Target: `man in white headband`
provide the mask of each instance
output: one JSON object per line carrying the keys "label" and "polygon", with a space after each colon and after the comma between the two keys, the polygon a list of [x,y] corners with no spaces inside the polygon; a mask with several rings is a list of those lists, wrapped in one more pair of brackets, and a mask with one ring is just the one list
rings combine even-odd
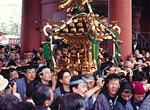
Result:
{"label": "man in white headband", "polygon": [[46,66],[42,66],[38,69],[37,73],[40,79],[42,84],[48,85],[50,87],[54,90],[55,90],[57,81],[56,80],[54,73]]}
{"label": "man in white headband", "polygon": [[25,101],[24,96],[26,89],[27,84],[34,80],[36,76],[36,72],[34,68],[31,66],[26,66],[24,69],[25,73],[24,74],[25,77],[22,78],[17,80],[16,83],[14,83],[13,89],[13,93],[17,93],[16,92],[20,94],[23,101]]}
{"label": "man in white headband", "polygon": [[73,76],[70,81],[70,88],[71,92],[81,95],[85,100],[86,105],[86,109],[88,110],[89,109],[89,105],[88,102],[90,97],[96,92],[100,90],[101,90],[102,86],[103,86],[103,82],[102,79],[98,79],[97,84],[96,86],[89,90],[87,89],[87,85],[88,79],[84,77],[81,75],[76,75],[78,76]]}

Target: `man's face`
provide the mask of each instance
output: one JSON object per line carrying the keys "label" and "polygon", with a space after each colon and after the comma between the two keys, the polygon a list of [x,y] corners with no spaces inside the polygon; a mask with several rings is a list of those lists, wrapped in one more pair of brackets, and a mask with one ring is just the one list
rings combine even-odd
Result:
{"label": "man's face", "polygon": [[136,58],[132,56],[133,57],[131,57],[128,59],[132,62],[134,62]]}
{"label": "man's face", "polygon": [[30,82],[34,80],[36,75],[36,73],[35,69],[31,69],[29,70],[24,74],[27,80],[27,82]]}
{"label": "man's face", "polygon": [[59,81],[63,84],[69,85],[70,83],[71,76],[69,72],[65,72],[63,75],[63,78]]}
{"label": "man's face", "polygon": [[15,57],[15,53],[11,53],[9,56],[9,59],[13,59],[14,61]]}
{"label": "man's face", "polygon": [[137,55],[139,54],[139,50],[135,50],[134,54]]}
{"label": "man's face", "polygon": [[1,51],[1,53],[5,53],[5,48],[2,48]]}
{"label": "man's face", "polygon": [[127,61],[126,63],[125,61],[124,67],[128,68],[133,69],[134,65],[134,64],[129,61]]}
{"label": "man's face", "polygon": [[82,96],[83,98],[85,95],[85,94],[87,91],[86,83],[79,83],[77,88],[73,87],[75,88],[73,92],[78,94]]}
{"label": "man's face", "polygon": [[140,102],[144,99],[145,95],[145,94],[142,95],[134,94],[134,101],[138,103]]}
{"label": "man's face", "polygon": [[52,80],[52,76],[53,72],[51,72],[49,68],[44,68],[42,71],[42,75],[40,75],[40,78],[45,81],[48,82]]}
{"label": "man's face", "polygon": [[137,45],[137,41],[134,41],[133,44],[136,45]]}
{"label": "man's face", "polygon": [[16,59],[20,60],[18,59],[20,59],[20,55],[18,53],[16,56]]}
{"label": "man's face", "polygon": [[89,90],[93,88],[95,84],[95,80],[89,79],[88,80],[87,84],[86,82],[87,88]]}
{"label": "man's face", "polygon": [[139,59],[141,60],[137,60],[139,61],[136,63],[141,64],[143,63],[143,60]]}
{"label": "man's face", "polygon": [[112,79],[112,81],[111,79],[107,85],[108,91],[108,92],[111,97],[115,97],[120,87],[120,84],[118,79]]}
{"label": "man's face", "polygon": [[132,97],[132,93],[130,92],[123,91],[121,94],[122,99],[126,100],[124,101],[129,101]]}
{"label": "man's face", "polygon": [[22,60],[20,63],[21,66],[25,66],[26,64],[25,60]]}

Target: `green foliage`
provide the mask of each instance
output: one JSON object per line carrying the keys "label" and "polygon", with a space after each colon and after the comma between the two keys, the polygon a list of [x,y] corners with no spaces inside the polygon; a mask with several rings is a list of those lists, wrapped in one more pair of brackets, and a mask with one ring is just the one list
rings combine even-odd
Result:
{"label": "green foliage", "polygon": [[14,35],[20,35],[20,31],[21,25],[17,23],[13,23],[13,25],[12,23],[10,29],[9,34]]}
{"label": "green foliage", "polygon": [[4,23],[0,23],[0,32],[3,32],[10,35],[16,35],[20,36],[21,25],[18,23],[14,23],[9,26],[9,27]]}

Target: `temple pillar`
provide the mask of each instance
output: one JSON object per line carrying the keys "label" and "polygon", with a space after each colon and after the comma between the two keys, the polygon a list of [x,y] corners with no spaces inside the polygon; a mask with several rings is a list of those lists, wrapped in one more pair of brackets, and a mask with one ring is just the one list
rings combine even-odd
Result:
{"label": "temple pillar", "polygon": [[[120,39],[123,41],[123,44],[121,44],[121,51],[122,59],[126,60],[126,59],[129,55],[130,54],[132,53],[132,1],[130,0],[109,0],[108,3],[108,11],[109,23],[111,23],[111,21],[118,21],[118,25],[121,29]],[[113,46],[111,45],[109,45],[110,49],[109,49],[112,54],[112,50],[111,50]]]}
{"label": "temple pillar", "polygon": [[32,51],[32,49],[34,49],[38,50],[40,46],[40,29],[41,13],[41,0],[22,0],[22,18],[21,25],[22,23],[21,28],[21,55],[22,55],[27,51]]}

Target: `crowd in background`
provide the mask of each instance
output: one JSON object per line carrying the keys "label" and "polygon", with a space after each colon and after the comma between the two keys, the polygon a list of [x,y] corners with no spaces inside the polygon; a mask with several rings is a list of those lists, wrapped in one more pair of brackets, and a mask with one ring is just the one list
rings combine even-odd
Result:
{"label": "crowd in background", "polygon": [[[21,58],[20,55],[20,47],[16,45],[10,46],[0,46],[0,110],[150,110],[149,103],[150,105],[150,53],[148,49],[143,49],[138,45],[136,39],[133,43],[133,53],[130,54],[127,60],[123,61],[125,60],[118,58],[119,66],[115,66],[112,59],[109,57],[107,52],[104,52],[103,55],[101,67],[101,76],[94,77],[92,74],[86,74],[82,75],[82,71],[78,71],[77,70],[78,74],[73,76],[73,75],[70,71],[66,69],[62,69],[58,71],[53,72],[48,66],[48,61],[43,58],[43,49],[42,45],[38,50],[29,51],[25,53]],[[54,49],[57,57],[65,55],[62,52],[61,54],[62,48],[59,47],[64,47],[64,44],[59,41]],[[67,48],[66,44],[64,48]]]}

